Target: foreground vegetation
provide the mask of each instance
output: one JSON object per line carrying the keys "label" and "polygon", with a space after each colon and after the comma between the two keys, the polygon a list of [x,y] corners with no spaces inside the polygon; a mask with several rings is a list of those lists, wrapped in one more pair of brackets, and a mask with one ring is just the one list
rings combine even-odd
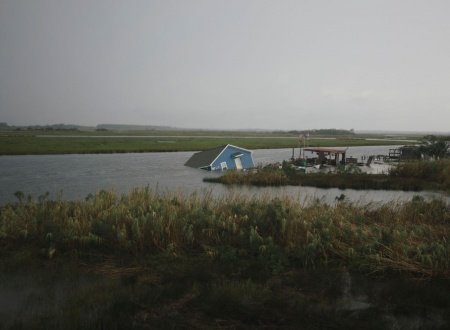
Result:
{"label": "foreground vegetation", "polygon": [[204,181],[221,183],[226,184],[243,184],[261,186],[272,186],[289,185],[312,186],[323,188],[358,189],[409,190],[415,191],[424,190],[435,190],[450,191],[450,159],[444,159],[436,161],[413,161],[400,163],[396,167],[392,168],[388,174],[369,174],[361,173],[357,167],[352,167],[342,168],[333,173],[299,173],[294,170],[286,163],[281,169],[271,166],[263,168],[259,168],[255,171],[247,172],[240,172],[232,171],[225,173],[222,177],[204,179]]}
{"label": "foreground vegetation", "polygon": [[283,261],[295,263],[304,267],[314,267],[318,265],[339,264],[379,272],[391,269],[431,276],[449,276],[450,247],[445,241],[449,234],[450,208],[442,201],[426,202],[419,198],[411,202],[403,204],[389,204],[378,207],[355,205],[345,202],[330,206],[317,202],[304,207],[290,198],[265,200],[240,197],[216,199],[194,195],[189,196],[170,194],[161,196],[148,189],[137,189],[128,195],[118,196],[111,192],[101,192],[94,196],[89,196],[86,201],[46,201],[43,195],[40,201],[25,201],[21,193],[16,193],[21,202],[2,206],[0,216],[0,237],[3,247],[32,246],[46,248],[49,255],[71,251],[116,251],[135,255],[151,253],[201,253],[215,258],[220,256],[222,248],[227,247],[229,253],[249,257],[273,258],[275,267],[282,266]]}
{"label": "foreground vegetation", "polygon": [[0,301],[7,307],[0,315],[6,328],[103,328],[186,327],[195,328],[302,327],[312,329],[330,328],[345,329],[350,327],[383,329],[411,317],[423,327],[429,327],[429,313],[435,313],[431,327],[444,329],[449,323],[450,305],[447,294],[450,287],[450,208],[442,200],[426,201],[418,197],[404,204],[390,203],[382,205],[355,205],[341,199],[331,206],[317,201],[305,206],[289,198],[261,199],[232,196],[217,199],[210,196],[171,194],[159,195],[148,189],[135,189],[128,195],[119,196],[111,192],[102,191],[81,201],[49,201],[44,194],[36,202],[17,192],[18,203],[5,205],[0,210],[0,266],[2,270],[0,282]]}
{"label": "foreground vegetation", "polygon": [[[253,149],[278,148],[290,148],[298,146],[298,135],[286,132],[237,132],[215,131],[133,131],[129,132],[117,131],[95,131],[91,132],[79,131],[33,131],[0,131],[0,155],[47,154],[94,153],[154,152],[175,151],[192,151],[203,150],[226,144],[234,144],[244,148]],[[366,136],[352,135],[348,136],[342,135],[337,135],[333,137],[328,136],[314,135],[308,140],[309,146],[354,146],[377,145],[388,145],[399,144],[398,140],[389,140],[380,135],[378,140],[366,140]],[[405,140],[404,144],[411,143]]]}

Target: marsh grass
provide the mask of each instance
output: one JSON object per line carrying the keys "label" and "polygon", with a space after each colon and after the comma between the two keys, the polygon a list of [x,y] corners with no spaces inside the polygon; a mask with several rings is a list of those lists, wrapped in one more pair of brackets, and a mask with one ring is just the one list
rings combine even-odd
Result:
{"label": "marsh grass", "polygon": [[418,161],[404,162],[393,168],[390,172],[390,176],[394,177],[403,178],[414,178],[430,182],[433,182],[441,184],[444,190],[450,190],[450,159],[439,159],[441,160],[429,161]]}
{"label": "marsh grass", "polygon": [[206,178],[203,180],[206,182],[219,182],[225,184],[242,184],[260,186],[277,186],[284,185],[288,184],[288,177],[283,171],[275,170],[271,168],[259,168],[249,173],[244,173],[237,171],[227,171],[224,175],[220,177]]}
{"label": "marsh grass", "polygon": [[[317,329],[325,328],[344,329],[355,327],[369,329],[389,328],[408,318],[416,319],[423,328],[445,328],[449,323],[450,305],[448,301],[450,248],[448,243],[450,218],[449,206],[440,200],[426,201],[417,196],[411,202],[361,205],[349,203],[343,197],[332,206],[318,202],[303,205],[290,198],[249,198],[236,195],[216,199],[210,195],[169,193],[161,194],[146,188],[136,189],[123,196],[104,190],[81,201],[46,200],[45,196],[36,201],[18,194],[20,202],[0,207],[0,303],[9,308],[0,312],[0,321],[5,329],[64,329],[221,328],[275,328],[279,327]],[[344,301],[361,294],[368,296],[365,310],[345,309]],[[350,274],[354,282],[344,281]]]}
{"label": "marsh grass", "polygon": [[441,200],[426,201],[418,197],[407,203],[389,203],[381,206],[365,205],[355,205],[344,200],[330,206],[317,201],[309,205],[302,205],[290,198],[261,199],[238,196],[231,198],[214,198],[197,194],[188,195],[172,193],[160,194],[147,188],[133,190],[127,195],[120,195],[107,191],[102,191],[82,201],[23,201],[0,208],[0,244],[6,249],[28,245],[38,249],[43,256],[51,258],[60,253],[90,252],[128,254],[136,256],[149,253],[178,256],[193,254],[202,254],[212,259],[235,260],[242,258],[262,259],[273,272],[282,271],[287,264],[297,264],[306,267],[341,264],[373,271],[397,270],[428,276],[449,276],[450,246],[447,241],[450,233],[450,213],[448,205]]}
{"label": "marsh grass", "polygon": [[[274,133],[234,132],[200,131],[138,131],[124,132],[118,131],[100,132],[60,131],[39,131],[0,132],[0,155],[47,154],[69,154],[102,153],[151,152],[190,151],[204,150],[228,143],[251,149],[284,148],[291,148],[298,144],[298,134]],[[377,140],[366,140],[365,137],[339,136],[332,140],[311,138],[309,141],[311,146],[358,146],[389,145],[398,144],[398,141],[391,141],[383,139]],[[70,138],[63,135],[70,135]]]}
{"label": "marsh grass", "polygon": [[311,186],[322,188],[359,189],[394,190],[416,191],[425,190],[437,190],[450,191],[450,159],[443,159],[434,161],[419,161],[403,162],[392,168],[388,174],[373,174],[341,172],[335,173],[316,173],[300,174],[288,167],[281,169],[270,167],[261,168],[248,172],[228,171],[222,177],[206,178],[203,181],[208,182],[227,184],[240,184],[260,186],[275,186],[288,185]]}

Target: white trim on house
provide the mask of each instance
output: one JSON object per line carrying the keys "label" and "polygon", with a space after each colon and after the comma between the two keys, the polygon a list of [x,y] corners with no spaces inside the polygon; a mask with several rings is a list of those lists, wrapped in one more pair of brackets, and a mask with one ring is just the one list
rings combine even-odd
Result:
{"label": "white trim on house", "polygon": [[240,158],[245,154],[241,153],[237,152],[239,153],[235,153],[231,155],[233,159],[238,158]]}
{"label": "white trim on house", "polygon": [[252,151],[241,147],[236,146],[231,144],[227,144],[227,146],[229,146],[242,150],[252,153]]}

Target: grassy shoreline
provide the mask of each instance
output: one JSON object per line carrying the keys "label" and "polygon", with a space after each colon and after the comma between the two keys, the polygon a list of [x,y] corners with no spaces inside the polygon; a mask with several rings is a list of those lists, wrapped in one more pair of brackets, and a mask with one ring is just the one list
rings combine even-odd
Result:
{"label": "grassy shoreline", "polygon": [[317,202],[307,206],[288,198],[261,199],[238,197],[227,198],[169,193],[158,194],[148,188],[134,190],[125,196],[104,191],[80,201],[25,200],[18,194],[20,201],[0,207],[0,303],[7,307],[0,311],[0,319],[5,329],[74,329],[213,328],[263,328],[348,329],[354,327],[369,329],[384,329],[402,325],[407,328],[411,320],[425,328],[443,329],[450,324],[450,305],[447,294],[450,287],[450,246],[446,243],[450,233],[450,208],[439,200],[427,201],[418,197],[409,202],[378,205],[360,205],[341,201],[332,206]]}
{"label": "grassy shoreline", "polygon": [[[260,199],[240,197],[224,198],[201,197],[197,195],[169,194],[160,195],[147,188],[134,190],[128,195],[119,196],[112,192],[103,191],[82,201],[46,201],[44,197],[39,201],[26,201],[18,194],[21,201],[15,204],[8,204],[0,208],[0,241],[3,246],[16,246],[37,245],[47,249],[49,254],[59,251],[77,250],[82,251],[107,251],[111,249],[137,255],[149,253],[165,253],[169,251],[180,254],[190,251],[215,257],[219,256],[221,247],[227,246],[233,251],[244,255],[279,256],[281,260],[286,258],[305,267],[335,263],[375,271],[393,269],[432,276],[450,276],[450,246],[444,242],[449,233],[450,210],[444,201],[427,202],[419,198],[403,204],[385,204],[374,209],[372,205],[354,205],[344,201],[332,206],[318,202],[306,206],[288,198]],[[404,246],[405,237],[411,242]]]}

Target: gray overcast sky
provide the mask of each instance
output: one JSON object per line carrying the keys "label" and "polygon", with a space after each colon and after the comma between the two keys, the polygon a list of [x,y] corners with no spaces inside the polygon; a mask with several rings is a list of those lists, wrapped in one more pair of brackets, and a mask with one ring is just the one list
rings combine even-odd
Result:
{"label": "gray overcast sky", "polygon": [[0,0],[0,121],[18,125],[60,123],[91,125],[102,123],[140,124],[203,128],[257,128],[280,129],[336,128],[450,131],[450,1],[342,0],[248,1],[240,0],[206,1],[41,0]]}

